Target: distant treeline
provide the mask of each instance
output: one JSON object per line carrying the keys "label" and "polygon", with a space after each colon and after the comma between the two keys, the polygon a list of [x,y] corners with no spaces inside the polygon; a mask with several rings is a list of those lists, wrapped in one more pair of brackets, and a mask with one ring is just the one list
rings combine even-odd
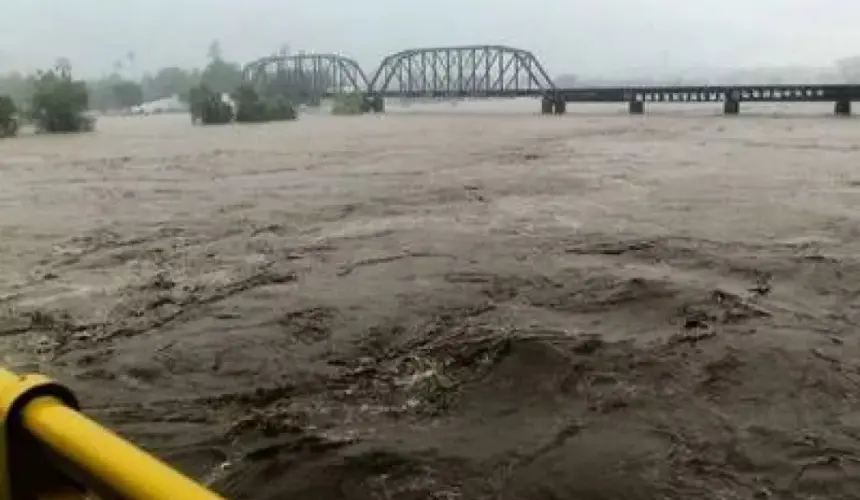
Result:
{"label": "distant treeline", "polygon": [[[217,92],[232,92],[242,83],[241,63],[224,60],[219,42],[213,41],[208,50],[208,62],[202,69],[198,68],[164,67],[139,79],[132,79],[123,74],[123,61],[115,61],[113,70],[110,74],[101,78],[86,81],[90,109],[101,111],[117,110],[136,106],[142,103],[175,96],[187,101],[192,88],[202,84]],[[20,109],[26,109],[31,102],[39,77],[38,73],[28,74],[13,71],[0,75],[0,95],[7,95],[13,99]],[[55,64],[56,67],[72,67],[72,62],[60,57]],[[130,52],[126,59],[132,60],[134,54]]]}

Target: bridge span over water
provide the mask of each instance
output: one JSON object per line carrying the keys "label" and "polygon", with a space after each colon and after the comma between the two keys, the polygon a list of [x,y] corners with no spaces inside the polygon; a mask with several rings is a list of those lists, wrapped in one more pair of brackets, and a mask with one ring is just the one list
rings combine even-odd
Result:
{"label": "bridge span over water", "polygon": [[568,102],[625,102],[632,114],[643,114],[646,103],[667,102],[721,102],[726,114],[738,114],[741,102],[833,102],[836,115],[851,115],[851,101],[860,100],[860,85],[846,84],[810,84],[597,87],[558,88],[537,57],[530,51],[502,45],[474,45],[466,46],[420,48],[404,50],[385,57],[371,74],[366,73],[354,59],[339,54],[302,54],[265,57],[248,63],[243,69],[244,79],[259,85],[275,82],[303,84],[293,86],[304,89],[308,95],[302,96],[311,100],[347,93],[363,94],[368,110],[384,111],[384,98],[434,98],[439,99],[535,97],[541,99],[541,111],[545,114],[564,114]]}

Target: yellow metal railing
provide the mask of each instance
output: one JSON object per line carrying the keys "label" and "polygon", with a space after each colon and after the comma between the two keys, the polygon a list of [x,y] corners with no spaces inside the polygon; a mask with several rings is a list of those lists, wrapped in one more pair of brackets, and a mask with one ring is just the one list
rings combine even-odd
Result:
{"label": "yellow metal railing", "polygon": [[159,500],[224,500],[219,496],[80,413],[76,399],[67,388],[41,375],[19,375],[0,368],[0,496],[0,500],[70,500],[74,499]]}

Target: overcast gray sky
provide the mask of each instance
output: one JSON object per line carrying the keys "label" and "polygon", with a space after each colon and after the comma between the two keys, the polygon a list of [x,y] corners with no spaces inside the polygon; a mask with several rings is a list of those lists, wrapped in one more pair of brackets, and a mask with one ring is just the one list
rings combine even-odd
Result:
{"label": "overcast gray sky", "polygon": [[221,41],[226,57],[244,62],[270,53],[285,42],[295,49],[350,54],[369,71],[383,55],[408,47],[484,43],[503,43],[534,50],[551,73],[616,74],[635,67],[660,67],[782,65],[805,64],[827,66],[836,58],[860,53],[860,2],[845,0],[473,0],[3,0],[0,21],[0,71],[45,66],[60,56],[68,57],[78,71],[91,75],[110,70],[112,62],[130,50],[136,51],[138,72],[167,65],[203,66],[208,43],[215,37]]}

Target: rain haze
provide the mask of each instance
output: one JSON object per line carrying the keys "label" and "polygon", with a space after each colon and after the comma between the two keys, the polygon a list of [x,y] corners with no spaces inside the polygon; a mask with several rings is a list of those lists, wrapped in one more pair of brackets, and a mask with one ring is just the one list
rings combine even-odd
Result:
{"label": "rain haze", "polygon": [[[67,386],[81,403],[80,412],[230,500],[591,500],[860,499],[860,118],[860,4],[847,0],[456,0],[54,0],[0,0],[0,369],[41,374]],[[31,411],[29,398],[12,403],[12,377],[0,370],[0,413],[15,425],[2,430],[0,488],[53,487],[48,468],[63,460],[87,485],[133,492],[103,498],[211,498],[181,494],[143,461],[125,459],[96,431],[83,443],[72,412]]]}
{"label": "rain haze", "polygon": [[99,0],[3,0],[4,15],[0,19],[0,68],[32,69],[45,66],[61,55],[70,59],[78,71],[93,76],[108,72],[114,59],[134,50],[141,71],[172,65],[191,67],[202,64],[209,41],[219,38],[229,59],[247,61],[271,53],[285,43],[295,50],[348,53],[364,66],[373,66],[382,56],[402,48],[462,44],[503,43],[536,51],[551,72],[604,75],[646,70],[662,71],[706,67],[824,65],[852,53],[852,47],[860,47],[860,33],[855,26],[860,14],[860,4],[843,0],[802,1],[798,0],[700,0],[696,2],[676,0],[612,0],[605,2],[577,0],[535,0],[528,2],[505,0],[438,0],[427,4],[394,0],[335,1],[227,0],[133,0],[110,2]]}

